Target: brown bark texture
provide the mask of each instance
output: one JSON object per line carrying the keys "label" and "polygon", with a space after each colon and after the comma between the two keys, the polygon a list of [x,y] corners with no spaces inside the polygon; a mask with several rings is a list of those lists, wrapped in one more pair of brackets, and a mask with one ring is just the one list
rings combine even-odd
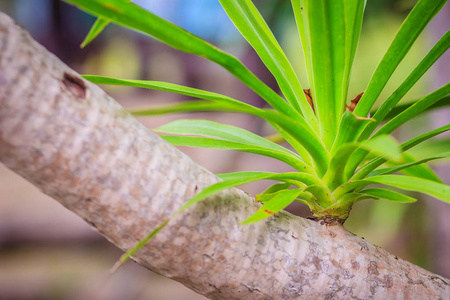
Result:
{"label": "brown bark texture", "polygon": [[[6,15],[0,13],[0,161],[89,223],[113,243],[124,250],[130,249],[197,192],[219,179],[151,132],[131,116],[118,104],[97,86],[86,81],[32,39],[29,34]],[[249,216],[260,206],[249,196],[238,189],[230,189],[199,204],[176,217],[134,256],[134,260],[150,270],[180,282],[197,292],[213,299],[450,299],[450,281],[420,268],[389,253],[352,234],[340,225],[327,225],[299,218],[284,212],[254,225],[237,225]]]}

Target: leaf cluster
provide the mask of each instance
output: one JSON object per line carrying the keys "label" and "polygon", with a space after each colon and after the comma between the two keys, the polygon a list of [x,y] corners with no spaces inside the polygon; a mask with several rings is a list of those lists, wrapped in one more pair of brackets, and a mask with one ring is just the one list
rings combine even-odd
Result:
{"label": "leaf cluster", "polygon": [[[390,134],[406,122],[432,108],[449,104],[450,83],[445,85],[416,101],[406,105],[398,105],[399,101],[450,46],[450,32],[446,32],[395,91],[375,110],[374,105],[386,84],[425,27],[444,5],[447,0],[419,0],[401,26],[363,93],[351,101],[348,96],[350,76],[361,30],[366,0],[325,1],[321,0],[291,0],[293,9],[306,63],[308,82],[301,83],[293,68],[269,27],[251,0],[219,0],[231,20],[277,81],[281,93],[279,94],[267,86],[238,59],[175,25],[126,0],[63,0],[99,17],[82,46],[88,44],[111,22],[146,34],[176,49],[203,57],[222,66],[256,93],[268,104],[263,109],[225,95],[165,82],[121,79],[97,76],[83,76],[97,84],[124,85],[164,91],[184,95],[196,99],[167,105],[142,108],[131,112],[137,116],[200,111],[225,111],[250,115],[263,119],[279,133],[277,138],[266,138],[237,127],[204,120],[178,120],[154,129],[167,141],[175,145],[234,150],[252,153],[277,159],[293,168],[292,172],[282,173],[260,172],[243,172],[219,174],[221,181],[201,191],[186,203],[175,215],[210,196],[228,188],[259,180],[272,180],[276,182],[255,198],[263,204],[257,212],[240,223],[248,224],[270,217],[295,201],[307,204],[314,216],[345,220],[355,202],[365,199],[385,199],[397,202],[410,203],[417,200],[398,192],[394,189],[422,192],[450,204],[450,189],[425,163],[429,161],[449,157],[450,152],[420,159],[413,157],[408,150],[450,129],[449,124],[400,144]],[[151,236],[160,230],[160,225]]]}

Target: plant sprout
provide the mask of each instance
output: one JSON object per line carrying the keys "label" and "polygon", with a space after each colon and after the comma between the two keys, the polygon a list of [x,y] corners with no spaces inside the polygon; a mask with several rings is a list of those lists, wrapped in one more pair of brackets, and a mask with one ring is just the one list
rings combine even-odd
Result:
{"label": "plant sprout", "polygon": [[[409,149],[441,133],[450,130],[450,125],[446,125],[400,144],[389,134],[406,122],[448,99],[450,84],[445,85],[409,105],[397,105],[409,90],[450,46],[450,32],[446,33],[434,46],[395,91],[372,113],[376,101],[391,76],[425,27],[444,5],[447,0],[419,0],[401,26],[363,93],[351,100],[348,95],[350,76],[361,30],[366,0],[291,0],[302,48],[305,59],[308,82],[300,83],[291,64],[258,10],[251,0],[219,0],[231,20],[277,81],[281,94],[276,93],[251,72],[235,57],[173,24],[125,0],[63,0],[99,17],[82,45],[88,44],[111,22],[146,34],[176,49],[203,57],[222,66],[256,93],[267,103],[267,107],[260,108],[221,94],[165,82],[121,79],[97,76],[83,76],[97,84],[125,85],[177,93],[199,99],[140,110],[132,111],[137,116],[196,111],[225,111],[252,115],[265,120],[278,132],[279,138],[271,140],[237,127],[206,120],[177,120],[157,128],[162,138],[174,145],[235,150],[271,157],[291,166],[292,172],[280,173],[252,171],[218,174],[221,181],[202,190],[135,247],[122,257],[122,262],[139,249],[176,215],[193,205],[225,189],[260,180],[275,180],[274,184],[255,197],[262,205],[259,210],[240,224],[249,224],[274,215],[296,200],[310,207],[314,219],[343,223],[355,203],[364,199],[385,199],[397,202],[409,203],[417,200],[391,189],[422,192],[450,204],[450,189],[425,163],[429,161],[449,157],[450,151],[419,160],[408,153]],[[287,142],[293,150],[283,146],[278,141]],[[376,184],[384,187],[370,187]]]}

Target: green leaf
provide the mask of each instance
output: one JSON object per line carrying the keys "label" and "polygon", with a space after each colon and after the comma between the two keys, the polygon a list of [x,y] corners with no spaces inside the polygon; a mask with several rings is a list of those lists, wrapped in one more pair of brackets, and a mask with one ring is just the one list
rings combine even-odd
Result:
{"label": "green leaf", "polygon": [[260,172],[239,172],[223,174],[218,175],[223,181],[216,183],[205,188],[187,202],[178,210],[176,214],[180,213],[191,206],[205,199],[226,189],[237,186],[256,181],[269,179],[270,180],[275,180],[295,183],[300,182],[307,184],[312,184],[321,183],[320,179],[310,174],[294,172],[292,173],[282,173]]}
{"label": "green leaf", "polygon": [[406,151],[427,140],[440,134],[450,130],[450,124],[449,124],[423,134],[416,137],[406,142],[401,145],[403,151]]}
{"label": "green leaf", "polygon": [[209,197],[229,188],[255,181],[267,179],[272,179],[277,180],[286,177],[286,179],[292,178],[296,180],[301,179],[306,179],[307,182],[316,182],[318,179],[311,175],[303,176],[298,176],[299,173],[280,173],[258,172],[239,172],[235,173],[222,174],[221,178],[225,180],[209,186],[201,191],[184,204],[181,208],[169,217],[146,237],[142,240],[134,247],[125,253],[112,269],[116,269],[147,243],[151,238],[163,228],[164,228],[171,219],[193,205],[204,200]]}
{"label": "green leaf", "polygon": [[361,136],[359,140],[366,139],[376,129],[378,125],[390,115],[390,119],[394,117],[405,110],[393,109],[395,105],[399,102],[412,87],[423,75],[437,60],[438,58],[442,56],[450,46],[450,31],[447,32],[426,55],[425,57],[417,66],[394,93],[385,101],[382,104],[373,117],[376,121],[368,125]]}
{"label": "green leaf", "polygon": [[347,109],[342,115],[342,119],[339,126],[338,134],[333,144],[331,152],[335,152],[338,148],[344,144],[351,142],[356,141],[358,137],[364,129],[370,122],[374,122],[374,119],[356,116],[354,113]]}
{"label": "green leaf", "polygon": [[310,129],[306,127],[303,120],[294,119],[281,115],[277,112],[271,111],[265,111],[266,118],[272,118],[276,123],[282,130],[281,132],[285,131],[286,132],[300,143],[306,149],[313,159],[315,164],[315,169],[319,176],[323,175],[326,171],[328,167],[328,163],[330,159],[328,151],[322,141],[317,135],[317,134]]}
{"label": "green leaf", "polygon": [[234,150],[257,154],[277,159],[291,166],[300,172],[306,172],[311,174],[315,174],[314,170],[303,162],[300,157],[293,153],[289,154],[283,151],[273,149],[265,147],[242,143],[210,138],[186,136],[173,136],[161,135],[160,137],[172,144],[176,146],[183,146],[207,148],[230,150]]}
{"label": "green leaf", "polygon": [[269,195],[280,191],[289,189],[292,185],[291,183],[277,183],[272,185],[268,188],[262,193],[258,195],[256,195],[255,200],[258,202],[265,202],[262,197],[264,197],[267,195]]}
{"label": "green leaf", "polygon": [[[90,30],[88,34],[85,38],[81,45],[81,48],[83,48],[93,41],[92,40],[96,38],[104,29],[110,22],[108,19],[104,18],[98,18],[93,25]],[[121,1],[127,2],[131,2],[131,0],[123,0]]]}
{"label": "green leaf", "polygon": [[293,0],[292,4],[301,40],[307,68],[308,77],[312,93],[315,111],[318,117],[321,128],[321,134],[326,145],[330,148],[334,140],[345,105],[348,90],[349,76],[352,67],[360,32],[365,2],[364,0],[332,1],[309,1]]}
{"label": "green leaf", "polygon": [[450,186],[440,183],[433,181],[411,176],[399,175],[382,175],[360,180],[365,182],[374,183],[379,183],[398,188],[405,190],[420,192],[434,197],[445,202],[450,203]]}
{"label": "green leaf", "polygon": [[100,76],[90,75],[83,75],[84,78],[96,84],[120,85],[123,86],[131,86],[156,90],[164,91],[207,100],[228,105],[232,108],[244,112],[262,117],[262,110],[246,103],[227,96],[212,92],[207,91],[170,83],[157,81],[138,80],[120,79]]}
{"label": "green leaf", "polygon": [[281,90],[289,102],[297,111],[301,112],[306,120],[314,129],[318,128],[316,117],[303,92],[302,88],[292,67],[278,43],[267,25],[257,9],[250,0],[220,0],[220,2],[230,18],[237,28],[258,54],[263,62],[275,77]]}
{"label": "green leaf", "polygon": [[354,191],[357,191],[371,184],[383,184],[405,190],[420,192],[432,196],[445,202],[450,203],[450,186],[446,185],[442,183],[413,176],[399,175],[381,175],[348,182],[342,185],[333,192],[335,198],[340,199],[345,195]]}
{"label": "green leaf", "polygon": [[179,27],[167,21],[162,19],[140,7],[132,3],[128,3],[121,0],[63,0],[66,2],[73,4],[86,11],[101,18],[109,19],[110,21],[125,27],[133,29],[149,35],[176,49],[203,57],[220,65],[226,69],[253,90],[273,107],[283,113],[297,118],[301,115],[294,109],[276,93],[266,85],[245,67],[238,59]]}
{"label": "green leaf", "polygon": [[406,19],[403,23],[386,53],[374,73],[365,92],[356,107],[354,113],[359,116],[366,116],[370,110],[396,68],[406,55],[417,38],[426,26],[445,4],[448,0],[419,0]]}
{"label": "green leaf", "polygon": [[128,109],[128,112],[135,116],[147,116],[165,114],[175,113],[190,112],[202,112],[207,111],[218,112],[225,111],[237,113],[241,113],[254,115],[255,111],[241,107],[232,103],[218,103],[206,101],[200,100],[202,101],[188,101],[172,103],[165,105],[158,105],[138,108]]}
{"label": "green leaf", "polygon": [[310,183],[315,183],[320,180],[312,175],[299,173],[280,173],[258,172],[238,172],[236,173],[220,174],[223,180],[207,187],[201,191],[184,204],[183,206],[168,218],[154,230],[145,238],[139,242],[136,246],[124,254],[114,268],[116,269],[141,248],[157,233],[163,228],[164,228],[171,219],[193,205],[204,200],[209,197],[229,188],[255,181],[267,179],[282,180],[293,180],[297,181],[300,179]]}
{"label": "green leaf", "polygon": [[326,174],[324,175],[323,179],[327,184],[332,191],[339,185],[346,181],[346,178],[344,173],[345,167],[348,161],[354,151],[358,149],[357,143],[349,143],[341,146],[336,152],[331,159],[329,167]]}
{"label": "green leaf", "polygon": [[446,152],[450,147],[450,136],[446,137],[443,137],[438,139],[434,139],[429,141],[426,143],[421,145],[421,146],[414,148],[410,151],[408,151],[408,153],[420,159],[435,155],[438,153]]}
{"label": "green leaf", "polygon": [[[343,1],[344,5],[345,31],[345,61],[344,66],[345,68],[343,78],[344,76],[343,88],[344,86],[343,95],[344,103],[340,105],[345,105],[345,100],[347,99],[347,95],[350,77],[350,75],[355,57],[357,48],[362,26],[364,12],[367,0],[347,0]],[[340,111],[344,111],[344,106],[342,106]]]}
{"label": "green leaf", "polygon": [[344,76],[345,66],[345,42],[346,34],[345,30],[344,5],[342,1],[303,1],[304,26],[308,36],[308,40],[310,44],[310,51],[309,55],[311,61],[308,65],[312,70],[311,90],[315,106],[314,107],[320,124],[321,134],[327,146],[331,146],[335,138],[340,118],[344,110],[345,102],[344,95],[346,91]]}
{"label": "green leaf", "polygon": [[272,198],[263,204],[258,210],[258,211],[251,216],[247,219],[238,224],[251,224],[267,218],[277,213],[285,208],[294,201],[295,201],[296,197],[300,194],[301,190],[297,189],[292,190],[283,190],[276,193],[272,194]]}
{"label": "green leaf", "polygon": [[[402,151],[406,151],[419,144],[433,137],[449,130],[450,130],[450,125],[446,125],[439,128],[418,136],[402,144],[401,147]],[[375,158],[362,167],[352,178],[352,180],[364,178],[365,177],[374,170],[381,165],[387,161],[382,158]],[[353,163],[361,161],[364,156],[366,155],[367,151],[362,153],[362,155],[357,151],[350,160],[349,165],[350,163],[353,171],[355,170],[358,165]],[[353,172],[348,173],[353,174]]]}
{"label": "green leaf", "polygon": [[[310,34],[308,26],[307,15],[303,13],[303,9],[302,5],[307,4],[307,3],[301,4],[302,0],[291,0],[297,26],[301,40],[301,43],[305,60],[306,70],[308,75],[308,79],[310,87],[314,86],[314,77],[312,71],[313,71],[311,57],[311,51]],[[315,101],[313,98],[313,104]]]}
{"label": "green leaf", "polygon": [[359,143],[359,147],[368,151],[372,153],[380,156],[387,160],[398,161],[401,159],[401,146],[392,136],[388,135],[381,135]]}
{"label": "green leaf", "polygon": [[427,108],[441,99],[449,93],[450,93],[450,82],[435,91],[422,98],[407,109],[392,119],[380,128],[374,135],[375,136],[392,132],[406,122],[423,112]]}
{"label": "green leaf", "polygon": [[[376,176],[381,175],[390,174],[401,171],[407,171],[412,167],[434,160],[439,159],[446,158],[450,157],[450,152],[446,152],[437,155],[425,158],[420,160],[411,159],[409,159],[413,161],[405,164],[402,164],[396,165],[393,167],[385,168],[376,170],[370,173],[369,176]],[[434,176],[434,172],[433,174],[430,178],[424,178],[425,173],[423,169],[420,169],[420,172],[418,172],[416,177],[419,177],[439,182],[440,180]],[[406,174],[412,175],[416,174],[417,173],[408,173]]]}
{"label": "green leaf", "polygon": [[[280,132],[283,136],[299,153],[305,161],[310,162],[309,157],[309,151],[320,149],[314,157],[321,160],[326,156],[326,151],[319,138],[311,129],[303,118],[296,118],[296,125],[290,125],[285,116],[270,110],[262,110],[227,96],[207,91],[197,89],[164,82],[152,81],[118,79],[100,76],[84,75],[83,77],[94,83],[99,84],[126,85],[159,90],[181,94],[216,102],[223,108],[227,110],[251,114],[264,119],[270,123],[274,128]],[[290,134],[281,129],[278,123],[282,122],[286,128],[286,126],[290,127],[290,132],[295,132],[292,139]],[[184,104],[177,108],[167,108],[172,110],[183,109],[194,109],[193,105]],[[150,110],[144,110],[140,111],[132,111],[136,115],[144,115],[152,113]],[[203,103],[201,107],[211,108],[215,106],[207,106]],[[303,148],[305,143],[308,153]],[[327,162],[324,159],[324,164]]]}
{"label": "green leaf", "polygon": [[92,42],[92,40],[96,38],[110,22],[109,20],[101,18],[98,18],[93,25],[90,30],[88,34],[82,42],[80,47],[83,48],[87,46],[88,44]]}
{"label": "green leaf", "polygon": [[314,197],[315,199],[315,203],[321,206],[322,207],[327,207],[335,203],[335,199],[332,194],[328,186],[326,186],[322,184],[314,184],[309,186],[303,191],[311,193]]}
{"label": "green leaf", "polygon": [[387,160],[392,160],[396,161],[401,159],[401,155],[400,146],[396,140],[392,137],[387,135],[381,136],[372,139],[357,143],[348,143],[341,146],[332,157],[329,168],[323,179],[333,191],[338,186],[347,181],[345,170],[348,162],[352,155],[357,149],[361,148],[368,152],[378,155]]}
{"label": "green leaf", "polygon": [[376,188],[372,188],[370,189],[366,189],[359,192],[359,193],[364,194],[378,198],[392,201],[396,202],[407,203],[412,203],[417,201],[418,200],[413,198],[397,192],[389,190]]}
{"label": "green leaf", "polygon": [[[417,102],[417,100],[412,102],[404,103],[400,104],[391,109],[384,118],[384,121],[387,121],[393,118],[401,113]],[[424,112],[428,112],[437,109],[445,107],[450,106],[450,96],[446,96],[439,100],[435,103],[424,110]],[[373,115],[377,112],[376,111],[372,111],[374,112],[370,114]]]}
{"label": "green leaf", "polygon": [[[251,178],[261,176],[262,179],[256,179],[261,180],[266,179],[287,182],[302,188],[305,184],[310,185],[317,184],[325,186],[322,180],[315,176],[310,174],[304,173],[295,172],[279,173],[268,172],[252,171],[246,171],[242,172],[235,172],[229,173],[217,174],[218,177],[225,181],[232,180],[247,180],[247,178]],[[298,185],[299,181],[302,184]]]}
{"label": "green leaf", "polygon": [[146,244],[162,229],[166,226],[173,216],[171,216],[163,222],[157,227],[149,234],[143,239],[139,241],[136,245],[121,256],[118,262],[117,261],[111,270],[111,273],[113,273],[124,263],[133,255],[138,251]]}
{"label": "green leaf", "polygon": [[223,139],[234,142],[268,148],[284,152],[290,155],[296,155],[293,152],[260,136],[238,127],[207,120],[193,119],[180,119],[158,127],[156,130],[160,132],[185,135],[199,135]]}
{"label": "green leaf", "polygon": [[[227,149],[232,149],[265,155],[279,159],[294,166],[297,170],[315,174],[311,167],[304,163],[300,156],[289,150],[264,138],[243,129],[237,127],[206,120],[178,120],[162,126],[155,130],[168,133],[179,134],[200,135],[222,139],[233,142],[238,144],[223,143],[216,140],[209,141],[204,139],[196,139],[200,143],[204,143],[203,147],[214,147],[214,142],[217,146],[232,147]],[[172,136],[171,141],[187,141],[190,144],[187,146],[196,146],[192,143],[195,139],[174,139]]]}
{"label": "green leaf", "polygon": [[[411,140],[402,145],[403,152],[414,146],[434,136],[446,131],[450,129],[450,124],[424,134],[416,138]],[[360,149],[354,153],[350,159],[350,161],[346,171],[347,177],[353,175],[357,167],[367,154],[368,152],[364,150]],[[431,105],[427,104],[419,108],[424,110],[418,112],[420,113],[426,112],[428,108],[433,107],[436,103],[441,102],[441,104],[446,104],[447,101],[450,106],[450,97],[445,97]],[[396,117],[408,110],[414,109],[415,108],[410,108],[418,102],[418,101],[412,104],[408,104],[407,107],[401,108],[401,110],[397,111],[393,117]],[[376,167],[375,168],[384,163],[380,161],[379,165],[372,165]],[[410,112],[405,112],[410,116],[412,115],[410,110]],[[369,173],[370,172],[364,172],[363,177]],[[365,137],[364,132],[361,137]],[[400,118],[399,123],[403,122]],[[427,108],[423,107],[429,105]],[[368,128],[371,124],[366,127]]]}
{"label": "green leaf", "polygon": [[[264,203],[272,199],[276,194],[284,191],[289,189],[289,187],[293,184],[289,183],[278,183],[271,186],[272,187],[276,185],[279,189],[270,193],[269,194],[266,190],[263,194],[256,195],[255,200],[255,201],[259,202]],[[314,200],[314,196],[309,192],[305,192],[303,188],[301,187],[297,190],[299,191],[299,195],[297,197],[294,201],[296,201],[300,202],[309,206]],[[288,186],[285,188],[280,188],[283,186]]]}

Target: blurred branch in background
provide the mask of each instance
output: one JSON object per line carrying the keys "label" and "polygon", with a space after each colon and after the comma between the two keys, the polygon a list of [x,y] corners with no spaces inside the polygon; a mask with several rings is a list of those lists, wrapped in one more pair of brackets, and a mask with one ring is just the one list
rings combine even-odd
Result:
{"label": "blurred branch in background", "polygon": [[[450,259],[447,254],[450,253],[450,207],[441,203],[437,203],[431,200],[427,202],[431,216],[432,247],[431,251],[432,255],[431,267],[444,276],[450,276]],[[450,82],[450,52],[447,51],[439,60],[436,65],[430,81],[429,91],[435,88]],[[430,24],[430,31],[432,39],[430,45],[434,43],[450,29],[450,3],[447,3],[439,14]],[[448,107],[435,112],[431,113],[431,126],[434,128],[447,124],[450,118],[450,108]],[[448,161],[434,167],[438,173],[445,182],[450,182],[450,162]],[[440,138],[441,141],[445,141],[447,150],[449,146],[450,136],[448,133]]]}

